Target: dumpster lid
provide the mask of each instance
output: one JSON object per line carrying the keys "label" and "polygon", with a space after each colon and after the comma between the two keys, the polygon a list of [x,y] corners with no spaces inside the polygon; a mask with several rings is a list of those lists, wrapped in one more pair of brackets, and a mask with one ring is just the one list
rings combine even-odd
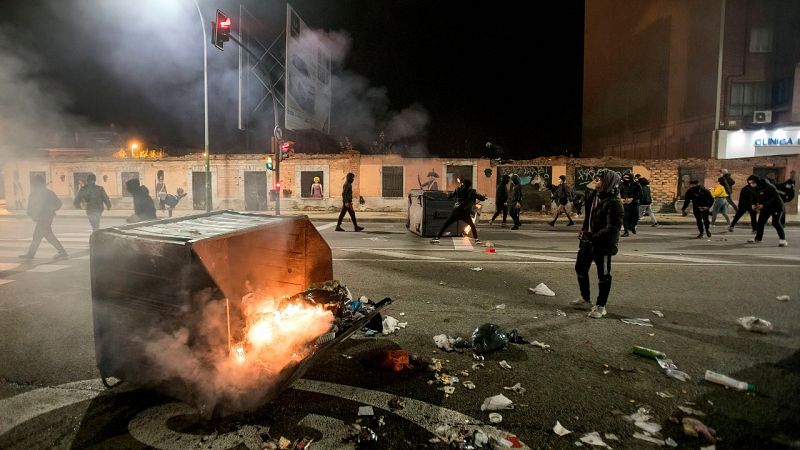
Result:
{"label": "dumpster lid", "polygon": [[169,238],[187,241],[195,241],[238,232],[255,227],[279,223],[277,222],[293,219],[292,217],[280,217],[236,212],[227,210],[213,212],[205,214],[137,223],[113,228],[115,231],[134,236],[158,238]]}

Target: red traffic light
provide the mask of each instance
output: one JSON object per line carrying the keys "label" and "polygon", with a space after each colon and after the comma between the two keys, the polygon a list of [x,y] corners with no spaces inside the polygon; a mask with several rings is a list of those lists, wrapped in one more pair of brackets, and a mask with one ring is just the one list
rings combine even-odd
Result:
{"label": "red traffic light", "polygon": [[222,50],[224,43],[230,39],[231,25],[231,19],[220,10],[216,10],[216,21],[212,23],[212,44]]}

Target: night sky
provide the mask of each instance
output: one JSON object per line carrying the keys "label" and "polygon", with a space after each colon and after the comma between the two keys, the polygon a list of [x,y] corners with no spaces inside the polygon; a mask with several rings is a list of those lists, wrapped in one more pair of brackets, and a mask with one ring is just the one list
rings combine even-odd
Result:
{"label": "night sky", "polygon": [[[576,153],[580,146],[583,33],[583,1],[549,2],[550,14],[532,14],[524,3],[514,2],[475,5],[447,1],[297,0],[291,4],[311,28],[348,35],[352,46],[340,69],[366,79],[372,88],[385,88],[384,114],[391,115],[415,104],[429,115],[423,139],[429,153],[445,156],[477,156],[487,140],[504,147],[509,158]],[[136,2],[136,11],[127,2],[110,0],[38,1],[4,1],[0,30],[6,42],[0,48],[25,61],[24,82],[40,92],[53,92],[58,106],[41,105],[51,110],[57,109],[72,121],[103,130],[114,122],[116,131],[167,147],[193,147],[202,143],[202,83],[202,40],[194,4],[188,0],[170,0],[170,11],[156,11],[145,2]],[[237,55],[231,41],[223,52],[209,48],[211,138],[213,152],[240,152],[248,145],[236,127],[234,92]],[[260,39],[268,43],[285,19],[284,2],[247,1],[246,5],[260,20]],[[217,7],[237,17],[239,1],[200,2],[208,22]]]}

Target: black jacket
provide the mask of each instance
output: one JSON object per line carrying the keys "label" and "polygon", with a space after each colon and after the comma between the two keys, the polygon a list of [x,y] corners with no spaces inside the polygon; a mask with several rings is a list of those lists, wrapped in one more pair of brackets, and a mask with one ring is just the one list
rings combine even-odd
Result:
{"label": "black jacket", "polygon": [[738,208],[743,208],[746,210],[750,210],[755,203],[756,197],[756,191],[748,184],[742,188],[740,192],[738,204]]}
{"label": "black jacket", "polygon": [[686,191],[684,203],[682,207],[682,212],[687,209],[689,202],[692,202],[694,211],[701,207],[705,208],[709,208],[713,205],[714,201],[713,197],[708,189],[699,184],[690,188]]}
{"label": "black jacket", "polygon": [[111,208],[111,202],[104,188],[95,184],[90,182],[82,186],[74,200],[74,206],[80,209],[82,201],[86,203],[86,208],[87,212],[102,212],[104,208],[109,209]]}
{"label": "black jacket", "polygon": [[[582,229],[592,243],[592,250],[595,254],[614,255],[618,252],[619,233],[622,226],[622,221],[624,213],[621,200],[613,192],[599,193],[593,190],[587,196],[585,208],[585,214]],[[599,194],[599,199],[594,211],[591,210],[594,200]]]}
{"label": "black jacket", "polygon": [[756,203],[762,207],[761,211],[768,213],[782,211],[784,210],[784,203],[775,186],[766,179],[761,178],[757,181],[756,192]]}
{"label": "black jacket", "polygon": [[522,203],[522,189],[521,184],[517,183],[512,183],[512,190],[511,194],[510,203],[512,206],[516,207],[516,203]]}
{"label": "black jacket", "polygon": [[477,200],[485,201],[486,197],[480,194],[473,188],[465,188],[464,186],[460,186],[447,197],[451,199],[455,197],[456,201],[453,209],[459,209],[471,212],[472,208]]}
{"label": "black jacket", "polygon": [[343,186],[342,195],[343,204],[344,203],[352,203],[353,198],[352,183],[350,182],[345,182]]}
{"label": "black jacket", "polygon": [[629,204],[638,204],[641,198],[642,190],[641,185],[636,182],[632,180],[628,182],[624,182],[620,184],[620,195],[622,199],[630,198],[634,200]]}
{"label": "black jacket", "polygon": [[641,196],[640,201],[641,205],[652,205],[652,198],[651,191],[649,186],[649,182],[645,177],[639,179],[639,183],[641,187]]}
{"label": "black jacket", "polygon": [[722,175],[720,182],[723,186],[726,191],[729,195],[732,193],[732,187],[735,183],[735,182],[729,173],[725,173],[727,174]]}
{"label": "black jacket", "polygon": [[496,192],[496,204],[501,205],[508,200],[508,191],[507,184],[501,182],[497,185]]}
{"label": "black jacket", "polygon": [[33,187],[28,200],[27,215],[32,218],[35,222],[43,222],[52,221],[57,211],[62,205],[61,201],[52,190],[43,187]]}

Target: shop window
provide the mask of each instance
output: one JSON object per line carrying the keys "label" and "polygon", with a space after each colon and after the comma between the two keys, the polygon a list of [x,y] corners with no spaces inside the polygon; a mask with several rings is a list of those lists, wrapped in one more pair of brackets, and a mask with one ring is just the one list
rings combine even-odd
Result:
{"label": "shop window", "polygon": [[394,167],[388,166],[384,166],[382,169],[382,197],[387,198],[401,198],[404,196],[403,183],[403,166],[398,166]]}

